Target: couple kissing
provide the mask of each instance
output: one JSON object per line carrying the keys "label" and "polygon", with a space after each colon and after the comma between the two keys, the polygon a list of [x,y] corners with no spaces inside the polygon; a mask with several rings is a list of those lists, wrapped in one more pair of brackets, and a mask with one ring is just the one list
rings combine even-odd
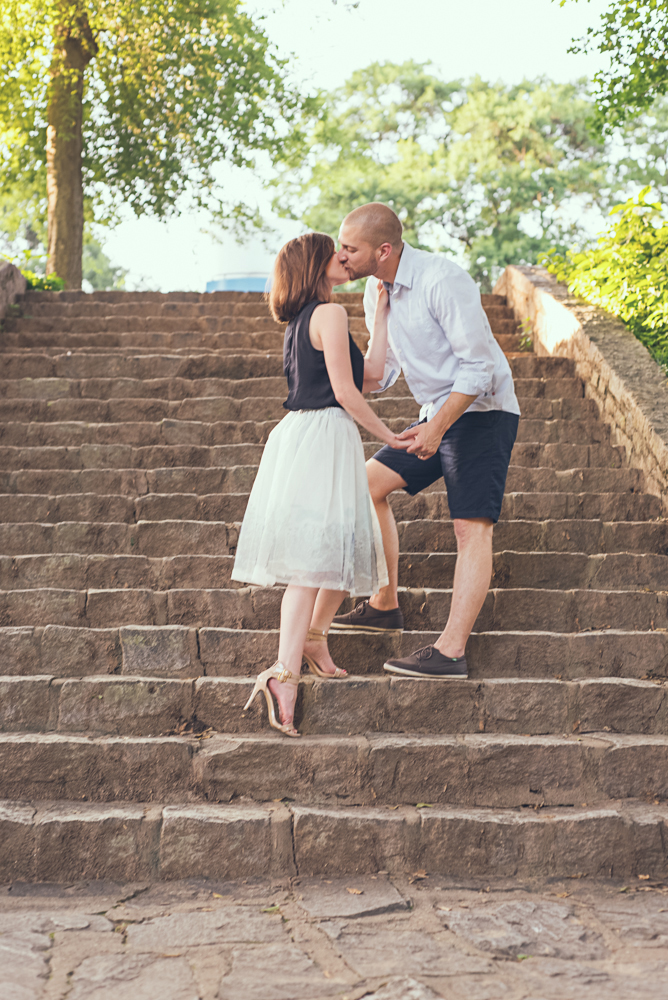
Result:
{"label": "couple kissing", "polygon": [[[261,586],[284,585],[277,662],[259,675],[246,709],[260,691],[265,694],[270,724],[286,736],[300,736],[294,725],[294,708],[303,662],[315,676],[335,679],[347,676],[333,661],[327,646],[328,630],[397,631],[405,626],[398,595],[399,538],[388,496],[398,489],[414,496],[443,477],[457,544],[457,556],[450,609],[445,628],[435,643],[385,663],[384,669],[393,675],[442,679],[467,677],[466,644],[491,583],[493,527],[499,516],[520,414],[509,364],[491,332],[478,289],[468,273],[444,256],[413,248],[402,239],[402,222],[390,207],[375,202],[354,209],[341,224],[338,249],[329,235],[311,232],[288,242],[277,255],[269,301],[273,318],[286,324],[283,355],[288,394],[284,406],[288,412],[268,437],[241,529],[232,580]],[[363,396],[387,391],[403,373],[409,390],[421,407],[419,420],[399,434],[392,433]],[[365,276],[364,310],[370,340],[364,356],[350,335],[345,307],[330,301],[334,287]],[[366,465],[358,424],[384,444]],[[347,595],[365,598],[348,614],[336,615]]]}

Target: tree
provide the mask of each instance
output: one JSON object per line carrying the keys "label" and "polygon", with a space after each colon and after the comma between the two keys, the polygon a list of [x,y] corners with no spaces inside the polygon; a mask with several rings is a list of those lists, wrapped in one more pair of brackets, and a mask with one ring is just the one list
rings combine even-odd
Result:
{"label": "tree", "polygon": [[422,64],[411,62],[375,64],[355,73],[341,90],[320,95],[318,107],[303,124],[307,137],[306,152],[292,154],[281,172],[276,208],[284,214],[301,219],[308,225],[335,234],[345,213],[363,202],[378,200],[393,205],[403,220],[408,241],[429,249],[462,252],[470,273],[488,291],[501,269],[509,263],[534,263],[551,245],[565,250],[584,230],[582,216],[589,206],[607,210],[613,195],[613,179],[607,166],[603,139],[588,132],[586,122],[591,110],[584,82],[574,85],[555,84],[544,79],[513,86],[487,83],[477,78],[468,83],[440,80]]}
{"label": "tree", "polygon": [[620,317],[634,334],[668,373],[668,220],[661,204],[649,201],[650,187],[645,187],[637,197],[615,207],[611,213],[612,220],[607,231],[601,235],[596,245],[583,250],[570,250],[564,255],[550,252],[543,261],[558,280],[567,282],[572,292]]}
{"label": "tree", "polygon": [[[668,93],[668,0],[611,0],[608,10],[602,14],[599,26],[589,29],[585,38],[575,42],[570,52],[586,52],[594,48],[610,57],[610,67],[595,74],[597,110],[594,120],[601,131],[608,132],[651,106],[655,99]],[[563,7],[568,0],[559,0]]]}
{"label": "tree", "polygon": [[187,190],[198,206],[206,206],[229,224],[242,227],[255,222],[253,211],[246,204],[226,204],[215,176],[220,160],[239,166],[252,164],[254,154],[263,150],[272,158],[288,141],[288,125],[301,101],[285,82],[285,64],[275,54],[264,31],[244,11],[240,0],[109,0],[5,0],[0,11],[0,181],[3,192],[45,179],[48,205],[48,271],[61,275],[69,289],[81,286],[84,203],[88,198],[99,219],[109,219],[118,204],[129,205],[138,215],[148,211],[163,217],[174,211],[179,199]]}

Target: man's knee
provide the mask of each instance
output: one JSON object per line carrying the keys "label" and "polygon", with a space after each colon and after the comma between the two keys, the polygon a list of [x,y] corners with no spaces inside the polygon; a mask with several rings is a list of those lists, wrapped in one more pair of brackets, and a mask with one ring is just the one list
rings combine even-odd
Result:
{"label": "man's knee", "polygon": [[453,519],[453,525],[457,543],[458,549],[464,548],[472,544],[485,545],[491,543],[494,526],[492,520],[487,518],[463,519]]}

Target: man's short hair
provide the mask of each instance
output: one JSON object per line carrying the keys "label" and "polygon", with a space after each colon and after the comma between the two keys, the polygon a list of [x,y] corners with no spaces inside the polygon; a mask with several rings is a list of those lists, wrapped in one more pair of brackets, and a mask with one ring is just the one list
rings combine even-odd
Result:
{"label": "man's short hair", "polygon": [[344,224],[352,226],[361,230],[366,241],[375,249],[385,243],[389,244],[394,248],[398,248],[402,241],[403,226],[396,213],[389,207],[381,203],[373,202],[361,206],[351,211],[344,219]]}

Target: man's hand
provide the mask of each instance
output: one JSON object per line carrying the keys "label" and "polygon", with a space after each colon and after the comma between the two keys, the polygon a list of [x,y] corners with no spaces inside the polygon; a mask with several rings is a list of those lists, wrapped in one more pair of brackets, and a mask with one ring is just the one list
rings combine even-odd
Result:
{"label": "man's hand", "polygon": [[403,440],[413,439],[407,449],[407,453],[416,454],[418,458],[425,460],[436,454],[441,443],[443,432],[429,421],[406,430],[397,436]]}

